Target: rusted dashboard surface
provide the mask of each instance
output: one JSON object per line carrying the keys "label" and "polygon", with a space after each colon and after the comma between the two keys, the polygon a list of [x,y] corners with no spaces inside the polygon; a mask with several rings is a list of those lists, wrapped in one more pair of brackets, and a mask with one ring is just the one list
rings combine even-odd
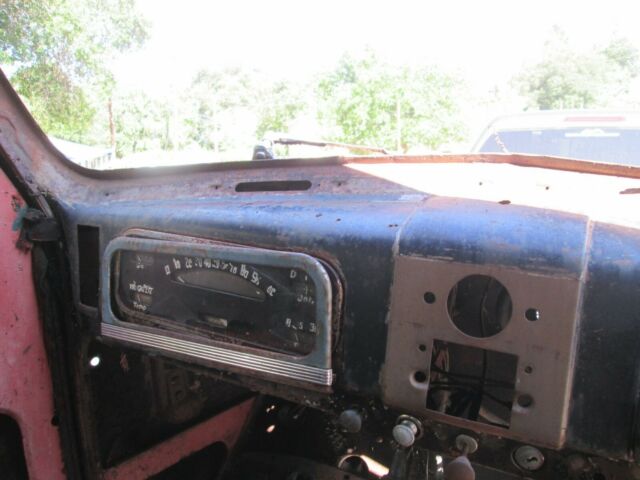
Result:
{"label": "rusted dashboard surface", "polygon": [[[380,436],[399,414],[410,414],[426,422],[422,445],[436,451],[451,451],[453,439],[459,432],[472,432],[480,438],[479,462],[517,471],[509,454],[520,445],[533,445],[545,452],[548,465],[530,475],[553,479],[553,467],[575,451],[629,461],[635,460],[638,350],[640,298],[640,237],[634,228],[592,221],[588,216],[503,202],[435,196],[371,177],[372,192],[362,192],[368,176],[341,167],[339,186],[316,179],[317,187],[294,192],[264,191],[172,200],[110,200],[56,205],[64,221],[74,275],[76,301],[82,316],[90,322],[94,338],[173,359],[243,387],[323,410],[336,418],[346,409],[358,408],[365,423],[382,407],[388,418],[373,429]],[[278,312],[276,323],[285,330],[282,351],[256,336],[246,343],[207,336],[207,324],[198,324],[196,330],[172,330],[173,316],[153,326],[154,341],[136,340],[126,332],[150,330],[143,322],[129,330],[133,310],[151,308],[153,294],[143,289],[184,289],[184,279],[127,282],[139,295],[124,309],[112,295],[119,282],[110,269],[114,253],[124,246],[140,256],[130,262],[133,270],[160,252],[172,255],[157,258],[160,274],[172,278],[180,260],[209,272],[228,249],[238,255],[226,258],[251,284],[250,272],[283,266],[291,276],[315,273],[309,302],[324,304],[310,323],[292,321],[286,310]],[[101,299],[91,304],[81,298],[83,250],[77,251],[88,228],[95,236],[102,275]],[[269,299],[265,289],[253,293],[244,287],[221,287],[226,281],[217,274],[198,274],[198,289],[248,297],[247,306]],[[192,342],[190,347],[215,346],[219,355],[195,355],[176,346],[175,338]],[[229,319],[218,313],[205,316],[213,333],[230,327]],[[246,360],[277,366],[277,374],[241,363]],[[322,380],[309,380],[307,367],[326,369]],[[253,354],[234,364],[221,357],[240,352]],[[263,339],[272,333],[268,318],[253,315],[265,322]],[[304,263],[287,263],[287,258],[305,258]],[[282,278],[270,288],[283,289]],[[154,239],[150,247],[139,239]]]}

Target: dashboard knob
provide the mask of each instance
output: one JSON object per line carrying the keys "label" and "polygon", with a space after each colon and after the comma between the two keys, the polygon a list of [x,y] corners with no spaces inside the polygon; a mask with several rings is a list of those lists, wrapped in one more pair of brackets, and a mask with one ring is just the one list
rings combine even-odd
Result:
{"label": "dashboard knob", "polygon": [[362,424],[362,419],[361,415],[357,410],[353,409],[347,409],[342,412],[338,418],[338,422],[342,428],[343,428],[349,433],[357,433],[361,430]]}
{"label": "dashboard knob", "polygon": [[418,425],[412,420],[404,419],[394,426],[392,431],[392,435],[394,439],[400,446],[405,448],[410,447],[415,443],[416,437],[419,431]]}
{"label": "dashboard knob", "polygon": [[409,425],[403,424],[399,424],[394,427],[392,433],[394,439],[400,446],[405,447],[409,447],[413,445],[415,441],[415,432],[413,428]]}
{"label": "dashboard knob", "polygon": [[450,462],[444,469],[444,480],[475,480],[475,472],[469,460],[465,455],[461,455]]}

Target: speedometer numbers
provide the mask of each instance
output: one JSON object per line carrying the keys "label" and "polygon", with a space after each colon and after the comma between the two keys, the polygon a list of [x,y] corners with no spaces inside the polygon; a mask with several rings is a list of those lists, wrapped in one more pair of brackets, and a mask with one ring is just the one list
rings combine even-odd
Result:
{"label": "speedometer numbers", "polygon": [[216,339],[249,346],[255,346],[281,352],[305,355],[313,350],[318,329],[316,318],[316,288],[308,273],[302,269],[259,265],[217,257],[122,251],[119,256],[118,304],[124,317],[128,311],[136,312],[138,318],[153,323],[154,319],[178,330],[192,331]]}

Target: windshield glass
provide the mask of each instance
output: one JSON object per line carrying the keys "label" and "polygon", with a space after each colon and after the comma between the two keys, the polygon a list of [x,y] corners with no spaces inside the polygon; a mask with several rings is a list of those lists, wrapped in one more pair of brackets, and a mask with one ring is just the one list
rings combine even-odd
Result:
{"label": "windshield glass", "polygon": [[[292,0],[218,2],[135,0],[0,0],[0,67],[55,146],[71,160],[89,168],[108,169],[294,157],[316,157],[343,154],[428,154],[469,152],[487,126],[498,116],[548,111],[640,111],[640,30],[627,2],[620,0],[606,2],[540,0],[524,9],[520,3],[501,0],[433,2],[410,0],[345,2],[333,0],[308,5]],[[565,136],[559,125],[536,133],[505,132],[505,142],[517,150],[618,162],[633,162],[634,132],[616,131],[619,136],[593,135],[577,138]]]}
{"label": "windshield glass", "polygon": [[553,156],[594,161],[606,163],[614,163],[640,166],[640,129],[585,128],[569,128],[567,129],[554,129],[522,131],[501,131],[492,133],[479,150],[484,153],[520,153]]}

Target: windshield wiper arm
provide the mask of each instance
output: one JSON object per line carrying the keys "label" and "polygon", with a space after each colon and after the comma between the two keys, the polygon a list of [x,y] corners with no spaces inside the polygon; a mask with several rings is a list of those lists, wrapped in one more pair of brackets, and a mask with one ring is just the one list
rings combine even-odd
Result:
{"label": "windshield wiper arm", "polygon": [[381,147],[343,143],[326,141],[322,140],[317,141],[302,139],[284,138],[271,139],[273,143],[284,145],[307,145],[321,147],[332,147],[345,148],[351,150],[356,150],[367,151],[385,154],[390,154],[387,150]]}
{"label": "windshield wiper arm", "polygon": [[254,146],[252,160],[271,160],[275,159],[273,148],[273,144],[288,145],[306,145],[320,147],[332,147],[345,148],[349,150],[356,150],[379,153],[387,155],[390,154],[385,148],[370,146],[320,140],[314,140],[298,139],[281,137],[279,138],[272,138],[264,141]]}

